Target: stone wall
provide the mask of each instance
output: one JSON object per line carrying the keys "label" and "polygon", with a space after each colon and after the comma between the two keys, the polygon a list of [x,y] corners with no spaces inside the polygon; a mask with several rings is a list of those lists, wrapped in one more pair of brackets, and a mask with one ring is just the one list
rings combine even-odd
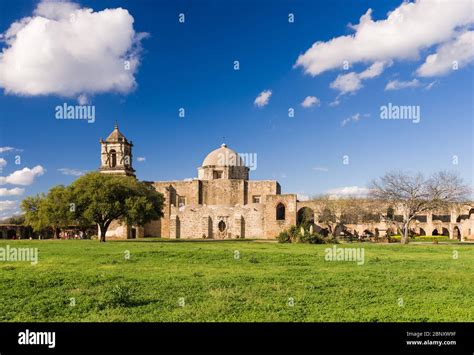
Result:
{"label": "stone wall", "polygon": [[248,203],[253,203],[252,197],[257,196],[261,196],[261,203],[264,203],[267,195],[275,195],[280,193],[280,188],[278,182],[274,180],[263,180],[255,181],[249,180],[251,181],[246,181],[247,185],[247,199]]}
{"label": "stone wall", "polygon": [[[255,181],[218,179],[207,181],[202,180],[154,182],[153,187],[165,196],[164,217],[160,220],[154,221],[146,225],[144,229],[137,229],[137,236],[155,236],[168,238],[213,238],[217,239],[238,238],[274,238],[283,230],[297,223],[297,212],[304,207],[313,209],[316,226],[318,226],[318,217],[324,208],[324,203],[319,200],[297,201],[295,194],[280,195],[280,185],[275,181]],[[463,239],[474,239],[474,210],[470,204],[456,209],[428,213],[423,217],[423,221],[415,221],[410,227],[417,232],[423,232],[430,236],[434,229],[438,229],[440,234],[444,227],[449,233],[450,237],[454,238],[458,229]],[[387,230],[394,227],[393,223],[381,221],[369,223],[348,224],[343,227],[353,233],[364,234],[365,231],[383,236]],[[114,223],[109,229],[107,236],[126,238],[130,236],[130,231],[124,226]],[[276,220],[276,207],[280,202],[285,206],[285,220]],[[369,209],[374,207],[373,201],[358,200],[357,205]],[[374,209],[385,214],[389,205],[385,203]],[[185,198],[185,206],[177,206],[180,196]],[[252,196],[261,196],[260,203],[253,203]],[[225,226],[223,231],[218,230],[221,220]],[[402,211],[395,209],[395,214],[400,215]],[[447,221],[436,219],[436,215]]]}
{"label": "stone wall", "polygon": [[[283,230],[291,226],[296,224],[297,204],[296,194],[285,194],[281,195],[267,195],[265,200],[264,213],[264,237],[267,239],[273,239]],[[285,220],[276,220],[276,208],[281,202],[285,207]]]}
{"label": "stone wall", "polygon": [[[145,228],[136,226],[129,226],[115,219],[110,225],[106,233],[106,238],[128,239],[135,238],[143,238],[145,235]],[[97,234],[100,238],[100,230],[98,227]]]}
{"label": "stone wall", "polygon": [[[250,238],[263,238],[263,207],[259,204],[252,204],[245,206],[215,206],[217,205],[206,206],[202,205],[186,206],[180,209],[176,208],[172,208],[170,219],[170,238],[200,238],[211,239]],[[220,222],[222,222],[222,231],[219,227]]]}
{"label": "stone wall", "polygon": [[198,167],[198,180],[217,180],[214,176],[214,172],[218,172],[221,175],[219,179],[232,179],[249,180],[249,168],[244,166],[208,166],[204,167]]}
{"label": "stone wall", "polygon": [[[144,236],[151,236],[177,238],[200,238],[204,235],[208,238],[227,238],[231,236],[254,238],[264,238],[263,222],[264,202],[267,196],[276,194],[280,192],[280,185],[275,180],[254,181],[226,179],[219,179],[204,181],[195,179],[190,181],[176,181],[156,182],[152,183],[156,190],[164,195],[165,202],[163,211],[164,215],[162,219],[147,224],[144,229]],[[218,233],[218,223],[222,220],[226,226],[225,232]],[[255,195],[261,196],[261,203],[253,203],[251,198]],[[181,196],[185,198],[185,206],[177,206]]]}
{"label": "stone wall", "polygon": [[245,187],[244,180],[230,180],[218,179],[220,180],[202,181],[202,205],[244,205],[246,201],[245,196]]}
{"label": "stone wall", "polygon": [[[413,220],[409,228],[422,235],[432,235],[434,230],[437,230],[440,235],[445,228],[451,239],[455,239],[457,230],[463,239],[469,240],[474,239],[474,210],[470,204],[460,205],[442,210],[428,212],[420,216],[418,220]],[[365,230],[374,234],[377,230],[382,237],[388,229],[396,233],[396,226],[390,221],[382,221],[378,223],[374,222],[370,223],[346,224],[344,226],[348,231],[362,234]],[[309,208],[313,211],[316,227],[323,227],[318,224],[318,217],[324,208],[325,204],[319,200],[311,200],[307,201],[297,201],[297,212],[305,207]],[[391,205],[387,202],[375,204],[373,200],[356,200],[357,205],[382,214],[386,214],[387,210]],[[395,206],[393,214],[401,216],[403,212]]]}

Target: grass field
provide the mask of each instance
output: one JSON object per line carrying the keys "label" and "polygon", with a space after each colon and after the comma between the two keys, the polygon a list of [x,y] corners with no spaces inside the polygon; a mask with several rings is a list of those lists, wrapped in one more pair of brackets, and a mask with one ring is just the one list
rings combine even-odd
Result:
{"label": "grass field", "polygon": [[[474,321],[474,245],[449,245],[341,244],[337,247],[364,247],[365,263],[359,266],[353,261],[325,261],[325,250],[329,245],[283,244],[252,241],[172,241],[148,239],[141,241],[111,241],[104,243],[89,240],[53,241],[0,241],[0,248],[13,247],[38,247],[39,259],[37,266],[27,262],[0,262],[0,321],[190,321],[295,321],[299,322],[366,321]],[[453,259],[453,250],[458,252],[458,259]],[[125,259],[128,250],[131,258]]]}

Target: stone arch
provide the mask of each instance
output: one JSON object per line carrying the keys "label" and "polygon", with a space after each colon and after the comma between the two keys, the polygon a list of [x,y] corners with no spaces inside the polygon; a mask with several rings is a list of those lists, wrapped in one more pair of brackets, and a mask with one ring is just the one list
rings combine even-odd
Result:
{"label": "stone arch", "polygon": [[311,208],[307,207],[302,207],[302,208],[298,210],[297,217],[297,225],[309,226],[314,224],[314,212]]}
{"label": "stone arch", "polygon": [[286,209],[284,204],[280,202],[276,207],[276,220],[285,220],[286,218]]}
{"label": "stone arch", "polygon": [[426,236],[426,233],[424,229],[423,228],[419,228],[419,232],[418,235],[421,236]]}
{"label": "stone arch", "polygon": [[449,232],[447,228],[443,227],[438,227],[434,229],[432,233],[432,236],[449,236]]}
{"label": "stone arch", "polygon": [[116,167],[117,163],[117,154],[115,150],[113,148],[112,151],[111,149],[109,153],[110,155],[110,167]]}
{"label": "stone arch", "polygon": [[461,232],[458,226],[454,226],[453,231],[453,238],[456,239],[461,240]]}
{"label": "stone arch", "polygon": [[221,233],[225,231],[226,229],[226,224],[222,219],[218,224],[218,229],[220,233],[221,231]]}
{"label": "stone arch", "polygon": [[395,209],[391,206],[390,205],[387,209],[386,214],[388,219],[393,220],[394,218],[395,213]]}

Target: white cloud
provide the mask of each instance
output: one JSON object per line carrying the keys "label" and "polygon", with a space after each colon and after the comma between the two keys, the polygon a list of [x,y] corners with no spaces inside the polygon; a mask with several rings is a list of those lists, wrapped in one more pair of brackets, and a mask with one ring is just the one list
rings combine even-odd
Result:
{"label": "white cloud", "polygon": [[418,59],[421,50],[449,41],[460,27],[474,23],[474,18],[471,0],[442,1],[424,0],[418,0],[414,2],[404,2],[397,8],[387,14],[387,18],[374,21],[371,16],[373,10],[369,9],[360,19],[359,24],[350,27],[356,32],[350,35],[336,37],[326,42],[320,41],[316,42],[304,53],[300,55],[295,63],[295,67],[302,67],[306,73],[315,76],[329,70],[342,67],[345,61],[351,65],[358,62],[370,63],[382,61],[409,59]]}
{"label": "white cloud", "polygon": [[378,61],[378,62],[373,63],[370,67],[365,70],[358,75],[360,79],[367,79],[376,77],[380,75],[387,66],[391,66],[392,62],[385,63],[385,62]]}
{"label": "white cloud", "polygon": [[0,201],[0,218],[5,218],[10,217],[15,214],[19,212],[19,201],[5,200],[4,201]]}
{"label": "white cloud", "polygon": [[311,198],[306,194],[302,193],[303,194],[297,194],[297,200],[300,201],[307,201]]}
{"label": "white cloud", "polygon": [[414,79],[410,81],[406,81],[392,80],[388,82],[385,88],[386,91],[393,90],[398,90],[406,88],[413,88],[421,86],[421,84],[418,79]]}
{"label": "white cloud", "polygon": [[0,201],[0,211],[5,211],[5,210],[14,208],[18,206],[18,202],[16,201],[6,200],[2,200],[4,201]]}
{"label": "white cloud", "polygon": [[341,91],[339,95],[343,95],[349,93],[353,93],[357,91],[363,87],[362,82],[364,80],[376,77],[380,75],[383,72],[384,68],[391,65],[391,62],[386,63],[382,62],[375,62],[368,68],[360,73],[352,72],[346,74],[342,74],[338,75],[336,79],[330,84],[330,87],[339,91]]}
{"label": "white cloud", "polygon": [[79,5],[68,1],[55,1],[49,0],[51,1],[42,1],[38,4],[36,9],[34,11],[34,15],[41,16],[52,19],[57,20],[71,16],[80,8]]}
{"label": "white cloud", "polygon": [[349,72],[351,73],[338,75],[336,79],[329,86],[334,89],[339,90],[342,95],[344,94],[358,91],[362,86],[361,81],[357,73],[353,72]]}
{"label": "white cloud", "polygon": [[314,105],[319,106],[320,106],[320,101],[317,97],[313,96],[308,96],[302,101],[301,105],[302,107],[307,108],[314,106]]}
{"label": "white cloud", "polygon": [[346,186],[348,187],[343,187],[339,188],[331,189],[326,192],[331,198],[357,197],[363,197],[367,195],[369,191],[369,189],[367,188],[355,186]]}
{"label": "white cloud", "polygon": [[262,107],[268,104],[270,98],[272,94],[272,91],[270,90],[264,90],[258,95],[254,102],[254,104],[258,107]]}
{"label": "white cloud", "polygon": [[3,169],[3,166],[4,168],[7,164],[7,162],[4,158],[0,158],[0,173]]}
{"label": "white cloud", "polygon": [[425,90],[429,90],[437,84],[439,82],[436,80],[426,85]]}
{"label": "white cloud", "polygon": [[76,169],[65,168],[61,168],[57,170],[63,175],[76,176],[80,176],[84,174],[84,172]]}
{"label": "white cloud", "polygon": [[145,157],[137,157],[137,161],[139,162],[143,162],[147,160],[146,159]]}
{"label": "white cloud", "polygon": [[0,188],[0,197],[11,196],[18,196],[23,194],[25,190],[22,188],[14,188],[10,189],[4,188]]}
{"label": "white cloud", "polygon": [[455,69],[459,69],[465,66],[474,60],[474,31],[466,31],[453,40],[440,46],[435,53],[428,56],[425,61],[417,70],[417,75],[424,77],[430,77],[444,75]]}
{"label": "white cloud", "polygon": [[[54,95],[70,97],[87,94],[110,92],[128,93],[137,85],[134,76],[140,60],[140,42],[146,35],[135,32],[133,25],[134,19],[127,10],[122,8],[108,9],[96,12],[88,8],[81,8],[76,4],[66,1],[43,0],[39,3],[32,16],[23,18],[11,24],[1,38],[7,44],[0,56],[0,85],[6,93],[26,96],[43,95]],[[126,60],[130,66],[127,71]]]}
{"label": "white cloud", "polygon": [[337,98],[328,105],[331,107],[335,107],[339,105],[340,104],[340,100],[341,99]]}
{"label": "white cloud", "polygon": [[9,175],[5,177],[0,177],[0,185],[6,184],[21,185],[31,185],[34,181],[35,178],[44,174],[45,170],[42,166],[38,165],[31,169],[26,167],[20,170],[18,170]]}
{"label": "white cloud", "polygon": [[361,115],[360,113],[357,113],[347,118],[342,121],[341,122],[341,127],[343,127],[347,125],[348,123],[353,122],[357,122],[359,121],[361,117],[367,117],[371,116],[369,114],[365,114]]}
{"label": "white cloud", "polygon": [[329,170],[329,169],[325,167],[321,167],[317,166],[315,168],[314,166],[312,170],[322,172],[328,172]]}
{"label": "white cloud", "polygon": [[0,147],[0,153],[4,153],[17,150],[18,149],[14,149],[16,148],[5,146],[7,147]]}

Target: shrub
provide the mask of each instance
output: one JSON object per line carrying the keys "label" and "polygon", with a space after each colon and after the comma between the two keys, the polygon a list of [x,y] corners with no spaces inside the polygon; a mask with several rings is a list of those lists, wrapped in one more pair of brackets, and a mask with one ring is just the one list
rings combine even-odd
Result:
{"label": "shrub", "polygon": [[299,240],[301,243],[316,244],[324,244],[328,242],[330,238],[326,238],[319,234],[315,233],[311,234],[307,233],[304,235],[300,236]]}
{"label": "shrub", "polygon": [[128,306],[132,304],[132,291],[131,287],[124,283],[120,284],[115,284],[112,288],[108,293],[107,299],[107,303],[112,306]]}
{"label": "shrub", "polygon": [[277,237],[278,242],[281,243],[291,243],[290,237],[287,231],[286,230],[281,232],[280,232],[278,236]]}
{"label": "shrub", "polygon": [[438,236],[417,236],[415,239],[415,240],[420,241],[435,241],[433,240],[440,241],[444,241],[449,240],[449,236],[445,236],[442,235]]}
{"label": "shrub", "polygon": [[292,226],[287,229],[281,232],[277,237],[278,243],[295,243],[318,244],[337,243],[337,240],[333,236],[329,235],[326,237],[320,234],[316,233],[311,233],[303,228],[295,226]]}
{"label": "shrub", "polygon": [[301,235],[301,229],[294,225],[288,228],[288,233],[290,240],[290,242],[294,243],[298,241],[298,240]]}

